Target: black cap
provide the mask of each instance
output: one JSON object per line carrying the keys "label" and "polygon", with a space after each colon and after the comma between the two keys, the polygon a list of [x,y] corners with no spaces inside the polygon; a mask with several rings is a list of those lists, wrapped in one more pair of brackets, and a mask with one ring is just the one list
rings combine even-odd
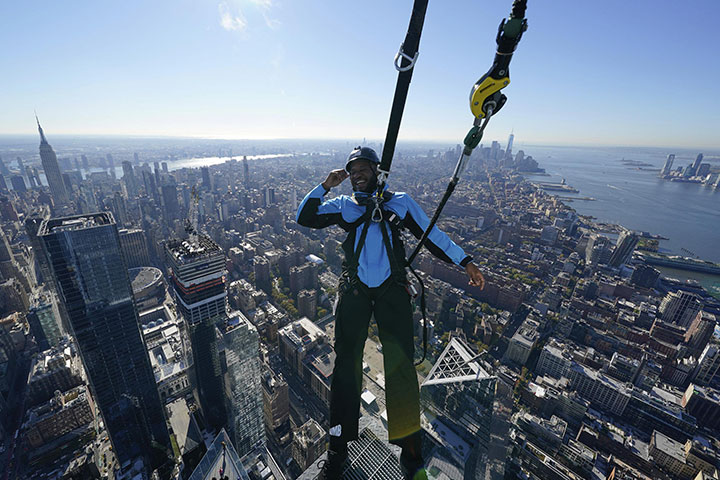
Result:
{"label": "black cap", "polygon": [[376,165],[380,165],[380,160],[377,154],[373,149],[369,147],[365,147],[357,146],[349,155],[345,166],[346,171],[350,172],[350,166],[352,162],[359,159],[363,159],[367,160]]}

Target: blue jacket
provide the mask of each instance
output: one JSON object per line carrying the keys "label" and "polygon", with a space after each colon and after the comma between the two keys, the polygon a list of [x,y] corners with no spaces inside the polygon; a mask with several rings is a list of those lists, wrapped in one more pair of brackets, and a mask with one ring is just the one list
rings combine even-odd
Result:
{"label": "blue jacket", "polygon": [[[331,225],[339,225],[346,229],[365,213],[366,207],[357,204],[350,195],[342,195],[323,201],[327,192],[321,184],[306,195],[298,209],[296,220],[301,225],[312,228],[324,228]],[[361,251],[358,268],[358,278],[369,287],[376,287],[383,283],[391,274],[390,262],[383,241],[380,223],[371,222],[366,236],[365,243]],[[407,193],[395,193],[384,204],[385,209],[391,211],[400,217],[405,225],[415,237],[420,238],[422,234],[429,224],[429,219],[422,209]],[[446,262],[464,266],[472,260],[468,255],[443,232],[434,226],[425,245],[435,256]],[[358,225],[355,237],[355,249],[361,235],[362,225]],[[383,226],[388,229],[388,236],[392,238],[389,228],[384,221]]]}

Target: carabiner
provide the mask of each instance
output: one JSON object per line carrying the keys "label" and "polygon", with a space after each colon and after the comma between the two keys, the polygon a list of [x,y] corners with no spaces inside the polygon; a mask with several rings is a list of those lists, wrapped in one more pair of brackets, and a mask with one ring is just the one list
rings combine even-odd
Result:
{"label": "carabiner", "polygon": [[376,223],[377,223],[381,222],[383,218],[382,215],[382,210],[381,210],[379,202],[376,201],[375,204],[371,217],[371,220]]}

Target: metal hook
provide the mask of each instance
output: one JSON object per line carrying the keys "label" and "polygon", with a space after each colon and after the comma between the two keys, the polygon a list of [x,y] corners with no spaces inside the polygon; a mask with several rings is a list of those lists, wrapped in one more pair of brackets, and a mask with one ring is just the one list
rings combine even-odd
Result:
{"label": "metal hook", "polygon": [[372,222],[378,223],[382,221],[382,211],[380,207],[380,203],[375,198],[375,206],[372,213],[371,218]]}

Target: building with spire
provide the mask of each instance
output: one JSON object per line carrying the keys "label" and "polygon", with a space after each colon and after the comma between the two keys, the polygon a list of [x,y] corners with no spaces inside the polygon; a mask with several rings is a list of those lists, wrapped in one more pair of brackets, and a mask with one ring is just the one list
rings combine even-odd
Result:
{"label": "building with spire", "polygon": [[505,150],[505,158],[510,159],[512,158],[512,150],[514,139],[514,135],[511,131],[511,133],[509,136],[507,146]]}
{"label": "building with spire", "polygon": [[39,148],[40,157],[53,200],[56,205],[66,205],[70,202],[63,180],[55,152],[45,137],[44,132],[36,115],[36,119],[41,140]]}

